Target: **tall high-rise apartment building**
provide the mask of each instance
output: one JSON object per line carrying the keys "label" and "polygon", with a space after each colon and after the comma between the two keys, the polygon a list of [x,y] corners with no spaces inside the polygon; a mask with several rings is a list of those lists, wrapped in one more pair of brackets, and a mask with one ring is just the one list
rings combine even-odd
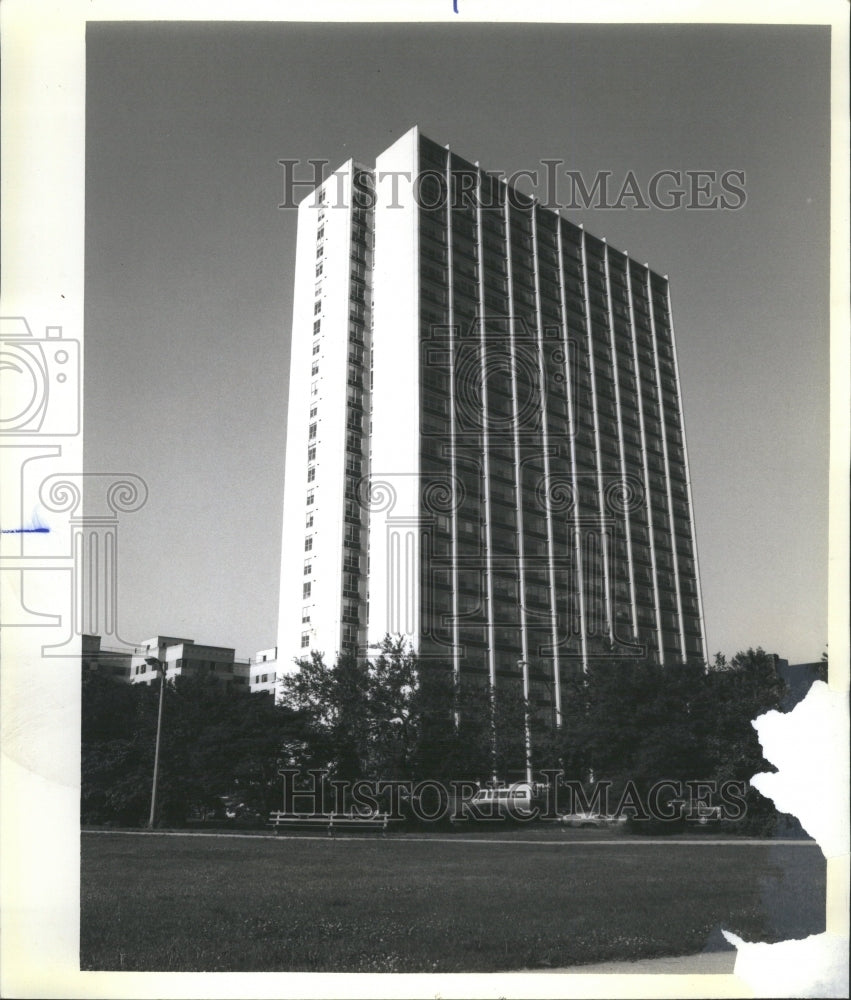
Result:
{"label": "tall high-rise apartment building", "polygon": [[285,488],[278,659],[283,663],[318,649],[332,659],[340,652],[365,651],[389,633],[408,637],[424,662],[439,662],[493,685],[518,676],[518,660],[527,663],[533,701],[559,707],[562,683],[596,656],[650,657],[665,664],[706,657],[699,577],[668,281],[496,177],[412,129],[377,158],[374,170],[349,161],[299,205]]}

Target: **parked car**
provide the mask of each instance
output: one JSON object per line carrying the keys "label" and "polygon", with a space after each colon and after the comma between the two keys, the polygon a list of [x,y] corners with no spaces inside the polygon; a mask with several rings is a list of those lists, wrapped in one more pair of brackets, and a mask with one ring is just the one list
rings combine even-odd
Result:
{"label": "parked car", "polygon": [[602,828],[615,827],[626,822],[626,817],[621,817],[595,812],[575,812],[563,814],[559,817],[559,822],[567,826],[582,828]]}
{"label": "parked car", "polygon": [[701,801],[691,801],[684,799],[672,799],[670,805],[678,809],[680,819],[690,823],[696,823],[703,826],[711,822],[718,822],[722,817],[721,806],[713,806]]}
{"label": "parked car", "polygon": [[510,819],[521,820],[533,818],[539,814],[535,811],[544,804],[537,788],[528,782],[516,782],[510,785],[480,788],[471,799],[465,802],[462,807],[463,818],[477,820]]}
{"label": "parked car", "polygon": [[259,811],[256,807],[250,806],[236,796],[225,796],[221,798],[224,817],[238,826],[249,826],[262,825],[265,820],[265,813]]}

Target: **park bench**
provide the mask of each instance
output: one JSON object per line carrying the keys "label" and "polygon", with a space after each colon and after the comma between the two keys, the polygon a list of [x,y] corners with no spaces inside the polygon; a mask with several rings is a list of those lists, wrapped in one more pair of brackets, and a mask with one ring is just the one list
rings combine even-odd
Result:
{"label": "park bench", "polygon": [[338,830],[356,829],[379,830],[385,836],[391,822],[399,821],[386,813],[376,813],[359,815],[355,813],[347,814],[297,814],[274,810],[270,815],[269,822],[276,834],[280,828],[325,828],[329,836],[334,836]]}

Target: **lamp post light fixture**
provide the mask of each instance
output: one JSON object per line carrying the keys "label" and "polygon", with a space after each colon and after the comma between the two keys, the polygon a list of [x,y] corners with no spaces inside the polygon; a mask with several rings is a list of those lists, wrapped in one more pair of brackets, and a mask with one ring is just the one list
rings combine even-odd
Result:
{"label": "lamp post light fixture", "polygon": [[146,657],[145,662],[159,671],[161,675],[157,722],[151,801],[149,818],[147,826],[153,830],[155,815],[161,733],[165,684],[166,678],[167,663],[155,657]]}
{"label": "lamp post light fixture", "polygon": [[526,782],[532,785],[532,759],[531,736],[529,676],[529,665],[527,660],[520,659],[517,666],[522,670],[523,686],[524,714],[525,771]]}

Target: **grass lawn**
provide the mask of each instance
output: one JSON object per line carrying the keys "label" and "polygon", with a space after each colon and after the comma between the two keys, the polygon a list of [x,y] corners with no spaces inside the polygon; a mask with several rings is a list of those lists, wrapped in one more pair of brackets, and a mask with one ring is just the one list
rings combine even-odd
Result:
{"label": "grass lawn", "polygon": [[87,970],[207,971],[472,972],[561,967],[609,960],[686,954],[702,951],[721,926],[751,940],[775,941],[824,931],[825,861],[816,845],[653,844],[622,837],[603,844],[559,831],[557,837],[523,845],[514,838],[493,838],[496,843],[455,838],[416,840],[400,836],[342,839],[169,837],[82,833],[81,968]]}

